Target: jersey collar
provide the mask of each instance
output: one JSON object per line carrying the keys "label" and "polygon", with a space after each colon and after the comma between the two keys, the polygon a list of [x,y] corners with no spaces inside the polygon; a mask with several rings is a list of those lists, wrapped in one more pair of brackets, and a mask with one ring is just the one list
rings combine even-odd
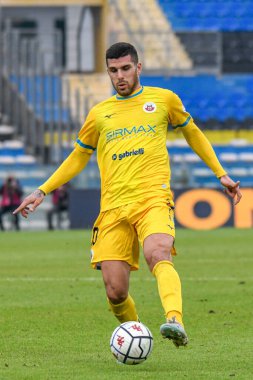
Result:
{"label": "jersey collar", "polygon": [[133,98],[139,95],[143,92],[144,87],[142,86],[140,89],[136,90],[137,91],[128,96],[121,96],[118,94],[116,94],[116,99],[119,100],[123,100]]}

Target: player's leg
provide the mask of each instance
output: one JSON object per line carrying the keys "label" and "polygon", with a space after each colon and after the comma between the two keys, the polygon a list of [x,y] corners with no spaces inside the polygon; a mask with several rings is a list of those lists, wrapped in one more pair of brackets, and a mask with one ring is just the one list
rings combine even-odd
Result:
{"label": "player's leg", "polygon": [[108,301],[111,309],[116,317],[121,323],[132,320],[137,321],[138,317],[134,302],[128,292],[130,271],[138,269],[139,247],[137,236],[135,230],[121,214],[120,208],[106,211],[100,214],[95,223],[93,228],[92,245],[91,250],[92,254],[91,263],[94,269],[102,269],[103,278],[105,285]]}
{"label": "player's leg", "polygon": [[126,262],[113,260],[115,261],[103,261],[101,264],[102,273],[108,301],[110,308],[115,316],[121,323],[129,321],[138,321],[138,316],[136,311],[135,304],[132,298],[128,292],[129,287],[130,265]]}
{"label": "player's leg", "polygon": [[0,228],[3,232],[5,229],[3,223],[3,217],[4,213],[3,208],[0,208]]}
{"label": "player's leg", "polygon": [[158,286],[158,289],[161,300],[167,319],[174,317],[182,324],[182,307],[181,284],[179,276],[174,267],[172,262],[171,251],[173,247],[174,238],[173,236],[160,233],[152,234],[146,237],[143,244],[143,250],[145,258],[150,270],[156,278]]}
{"label": "player's leg", "polygon": [[0,226],[2,231],[5,231],[4,220],[3,216],[6,214],[8,214],[10,211],[10,206],[4,206],[1,208],[0,215]]}
{"label": "player's leg", "polygon": [[60,206],[58,205],[56,208],[56,212],[57,224],[57,228],[60,230],[61,229],[62,215]]}
{"label": "player's leg", "polygon": [[151,271],[156,278],[160,297],[165,313],[167,319],[167,323],[163,324],[160,329],[162,335],[166,338],[172,339],[174,343],[177,347],[187,345],[188,339],[183,326],[182,315],[182,305],[181,284],[179,276],[173,265],[170,251],[173,249],[174,237],[164,234],[157,233],[148,236],[144,241],[143,248],[145,257]]}
{"label": "player's leg", "polygon": [[19,231],[20,229],[19,218],[19,214],[15,214],[17,215],[14,215],[14,225],[16,230]]}
{"label": "player's leg", "polygon": [[54,229],[53,224],[53,214],[55,213],[55,209],[54,207],[52,208],[48,211],[47,212],[47,220],[48,230],[52,230]]}
{"label": "player's leg", "polygon": [[173,210],[164,201],[156,204],[149,206],[144,215],[137,223],[138,234],[143,247],[144,255],[150,270],[156,278],[160,297],[166,315],[167,323],[161,326],[161,333],[173,341],[177,345],[185,345],[187,342],[187,337],[183,327],[182,316],[182,303],[181,284],[179,276],[172,262],[172,254],[175,254],[174,244],[175,226],[174,228]]}
{"label": "player's leg", "polygon": [[17,231],[20,230],[19,218],[19,214],[14,215],[12,214],[13,212],[17,207],[17,205],[13,205],[9,206],[9,212],[10,212],[12,217],[11,221],[14,227]]}

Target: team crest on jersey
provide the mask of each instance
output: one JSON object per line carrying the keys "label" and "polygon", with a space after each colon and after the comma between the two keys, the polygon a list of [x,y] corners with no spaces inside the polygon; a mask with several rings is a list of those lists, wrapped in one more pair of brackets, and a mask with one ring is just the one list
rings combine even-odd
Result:
{"label": "team crest on jersey", "polygon": [[155,103],[151,102],[146,102],[143,107],[143,111],[147,113],[152,113],[156,111],[157,107]]}

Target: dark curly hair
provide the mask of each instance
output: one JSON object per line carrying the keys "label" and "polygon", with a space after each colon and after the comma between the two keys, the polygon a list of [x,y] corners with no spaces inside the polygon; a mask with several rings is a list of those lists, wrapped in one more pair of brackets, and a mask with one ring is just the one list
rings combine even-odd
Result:
{"label": "dark curly hair", "polygon": [[134,46],[129,43],[123,42],[119,42],[114,44],[106,50],[106,63],[108,63],[108,59],[115,59],[129,55],[131,56],[133,62],[136,64],[138,63],[138,54]]}

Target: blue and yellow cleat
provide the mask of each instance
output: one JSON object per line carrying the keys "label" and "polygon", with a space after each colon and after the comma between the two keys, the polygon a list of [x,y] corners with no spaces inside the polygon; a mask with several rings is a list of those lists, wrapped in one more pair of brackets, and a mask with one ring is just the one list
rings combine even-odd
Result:
{"label": "blue and yellow cleat", "polygon": [[174,317],[166,323],[162,325],[161,324],[160,330],[161,334],[163,337],[173,341],[174,345],[178,348],[180,346],[186,346],[188,342],[188,338],[186,333],[182,325],[176,321],[175,317]]}

